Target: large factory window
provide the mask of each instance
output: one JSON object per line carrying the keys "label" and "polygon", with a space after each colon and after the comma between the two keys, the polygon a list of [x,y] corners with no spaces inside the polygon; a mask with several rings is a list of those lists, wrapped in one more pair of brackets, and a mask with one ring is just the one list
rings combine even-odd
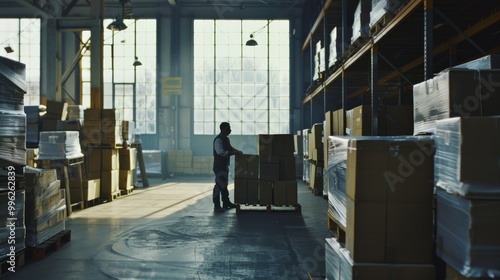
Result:
{"label": "large factory window", "polygon": [[[218,133],[218,123],[228,121],[232,123],[233,134],[245,135],[289,133],[290,94],[289,87],[290,81],[289,52],[289,20],[194,20],[194,133],[200,135],[212,135]],[[246,44],[251,34],[257,43],[251,46]]]}
{"label": "large factory window", "polygon": [[[104,101],[104,108],[115,108],[120,110],[124,120],[135,121],[135,134],[156,134],[156,128],[156,50],[157,46],[156,37],[156,19],[124,19],[127,29],[119,31],[104,29],[103,65]],[[91,89],[90,70],[91,72],[90,51],[86,51],[82,60],[82,105],[90,107]],[[86,42],[90,37],[90,31],[83,31],[82,36],[82,42]],[[113,20],[104,20],[103,26],[110,24]]]}

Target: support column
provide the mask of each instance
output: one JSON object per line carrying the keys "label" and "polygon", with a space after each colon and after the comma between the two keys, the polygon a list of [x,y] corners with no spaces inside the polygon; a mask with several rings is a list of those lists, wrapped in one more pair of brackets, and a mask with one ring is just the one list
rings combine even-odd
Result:
{"label": "support column", "polygon": [[44,24],[41,25],[41,67],[40,86],[41,92],[40,96],[42,101],[45,100],[61,101],[61,95],[57,96],[56,92],[58,91],[57,86],[57,76],[56,72],[57,66],[57,32],[57,23],[55,19],[44,19]]}
{"label": "support column", "polygon": [[378,133],[378,115],[379,101],[378,78],[379,75],[378,70],[378,60],[379,56],[378,51],[379,53],[378,45],[374,44],[371,49],[371,94],[372,112],[371,110],[372,118],[372,135],[377,137]]}
{"label": "support column", "polygon": [[102,17],[104,9],[104,0],[96,0],[91,2],[91,8],[92,18],[97,20],[98,24],[93,24],[90,29],[91,33],[91,108],[96,109],[100,109],[104,108],[103,88],[103,28]]}

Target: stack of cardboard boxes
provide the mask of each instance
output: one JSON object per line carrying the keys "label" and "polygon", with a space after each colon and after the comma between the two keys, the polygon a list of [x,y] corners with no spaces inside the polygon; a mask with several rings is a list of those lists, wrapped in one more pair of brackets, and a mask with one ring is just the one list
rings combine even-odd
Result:
{"label": "stack of cardboard boxes", "polygon": [[[413,135],[413,123],[412,108],[411,106],[397,105],[388,105],[386,106],[380,106],[378,114],[377,135],[383,136]],[[368,136],[373,135],[372,126],[372,109],[370,105],[361,105],[346,111],[346,134],[353,136]]]}
{"label": "stack of cardboard boxes", "polygon": [[183,174],[193,174],[193,154],[191,150],[169,150],[167,157],[167,164],[169,172]]}
{"label": "stack of cardboard boxes", "polygon": [[475,118],[454,118],[436,121],[436,135],[435,139],[436,147],[435,180],[437,187],[436,250],[437,255],[445,261],[448,267],[448,279],[466,279],[483,277],[488,279],[500,277],[500,208],[500,170],[499,166],[500,154],[500,117],[479,117]]}
{"label": "stack of cardboard boxes", "polygon": [[[86,168],[84,174],[87,181],[93,180],[95,182],[84,182],[84,186],[95,186],[100,185],[99,196],[113,197],[120,193],[119,184],[119,147],[122,143],[121,130],[122,121],[119,110],[113,109],[86,109],[84,112],[84,144],[85,164]],[[100,183],[96,182],[100,177]],[[91,196],[86,199],[91,200]],[[90,190],[86,193],[92,193]]]}
{"label": "stack of cardboard boxes", "polygon": [[37,169],[26,167],[26,207],[25,211],[26,221],[26,245],[29,247],[34,247],[45,241],[56,234],[65,229],[66,211],[65,194],[65,190],[60,188],[61,184],[57,178],[56,169]]}
{"label": "stack of cardboard boxes", "polygon": [[0,260],[2,260],[2,275],[6,268],[9,260],[25,248],[25,192],[24,187],[25,183],[26,147],[26,116],[23,110],[23,102],[27,87],[26,78],[26,68],[24,64],[9,59],[4,57],[0,57],[0,154],[0,205],[4,208],[0,210]]}
{"label": "stack of cardboard boxes", "polygon": [[135,148],[127,147],[126,146],[119,150],[119,189],[125,191],[125,193],[129,193],[134,188],[135,184],[134,179],[135,181],[135,175],[137,163],[137,156]]}
{"label": "stack of cardboard boxes", "polygon": [[309,186],[315,195],[319,195],[323,193],[323,178],[324,158],[323,145],[322,141],[323,137],[323,123],[317,123],[312,126],[308,141],[308,151],[310,164],[309,181]]}
{"label": "stack of cardboard boxes", "polygon": [[[327,241],[328,252],[337,255],[326,258],[341,260],[340,265],[348,269],[336,271],[331,269],[336,265],[327,264],[327,275],[336,280],[359,273],[357,279],[390,279],[394,274],[409,275],[413,274],[426,277],[416,278],[396,278],[400,279],[434,279],[435,275],[433,260],[433,161],[434,152],[433,142],[430,137],[410,137],[361,137],[349,138],[346,165],[346,215],[345,250],[346,254],[338,255],[336,244],[343,240]],[[378,274],[384,277],[373,278]]]}
{"label": "stack of cardboard boxes", "polygon": [[323,171],[323,196],[328,196],[329,191],[331,183],[330,182],[330,173],[333,171],[330,163],[331,159],[329,157],[329,137],[334,135],[337,136],[341,135],[345,135],[345,111],[341,109],[325,112],[325,117],[323,133],[323,143],[324,161],[325,165]]}
{"label": "stack of cardboard boxes", "polygon": [[297,205],[297,184],[296,179],[293,135],[283,134],[278,134],[274,135],[259,135],[259,155],[235,155],[235,193],[234,201],[238,204],[273,205]]}
{"label": "stack of cardboard boxes", "polygon": [[213,157],[205,157],[195,156],[197,157],[193,157],[193,174],[198,175],[212,175],[213,173]]}

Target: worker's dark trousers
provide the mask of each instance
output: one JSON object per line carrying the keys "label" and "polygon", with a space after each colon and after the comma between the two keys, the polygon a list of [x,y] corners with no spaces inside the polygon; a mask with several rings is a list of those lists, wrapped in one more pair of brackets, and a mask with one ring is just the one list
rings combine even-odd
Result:
{"label": "worker's dark trousers", "polygon": [[215,207],[219,207],[221,198],[222,198],[223,206],[229,204],[230,199],[229,201],[228,182],[228,176],[229,170],[227,166],[224,170],[214,170],[215,178],[215,185],[213,189],[213,202]]}

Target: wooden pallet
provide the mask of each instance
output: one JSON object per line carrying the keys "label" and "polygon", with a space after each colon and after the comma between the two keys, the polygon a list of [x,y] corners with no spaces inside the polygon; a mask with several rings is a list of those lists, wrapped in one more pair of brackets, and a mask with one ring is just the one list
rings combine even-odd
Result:
{"label": "wooden pallet", "polygon": [[387,12],[370,28],[370,36],[372,37],[380,32],[384,27],[388,25],[389,22],[393,19],[395,15],[391,13]]}
{"label": "wooden pallet", "polygon": [[[301,215],[301,204],[291,205],[245,205],[237,204],[236,210],[236,214],[290,214]],[[289,207],[293,207],[293,209],[287,208]]]}
{"label": "wooden pallet", "polygon": [[357,52],[367,43],[368,39],[368,38],[359,37],[348,47],[343,55],[342,59],[345,60],[346,60]]}
{"label": "wooden pallet", "polygon": [[119,191],[117,191],[111,194],[103,195],[99,198],[100,203],[111,202],[121,197],[121,192]]}
{"label": "wooden pallet", "polygon": [[132,193],[132,192],[134,188],[134,186],[130,186],[125,189],[120,189],[121,196],[122,195],[127,195],[131,193]]}
{"label": "wooden pallet", "polygon": [[0,277],[1,277],[9,273],[15,272],[16,271],[25,264],[25,251],[24,249],[20,251],[15,253],[15,257],[13,261],[16,263],[13,267],[11,262],[11,257],[8,256],[8,257],[0,261],[1,269],[0,273]]}
{"label": "wooden pallet", "polygon": [[55,235],[44,242],[35,247],[28,247],[26,250],[29,259],[38,260],[44,259],[46,257],[61,248],[64,244],[68,243],[71,239],[71,230],[67,229],[69,230],[64,230]]}
{"label": "wooden pallet", "polygon": [[346,227],[344,227],[328,210],[328,229],[332,235],[336,238],[339,243],[344,244],[345,244],[346,236]]}

